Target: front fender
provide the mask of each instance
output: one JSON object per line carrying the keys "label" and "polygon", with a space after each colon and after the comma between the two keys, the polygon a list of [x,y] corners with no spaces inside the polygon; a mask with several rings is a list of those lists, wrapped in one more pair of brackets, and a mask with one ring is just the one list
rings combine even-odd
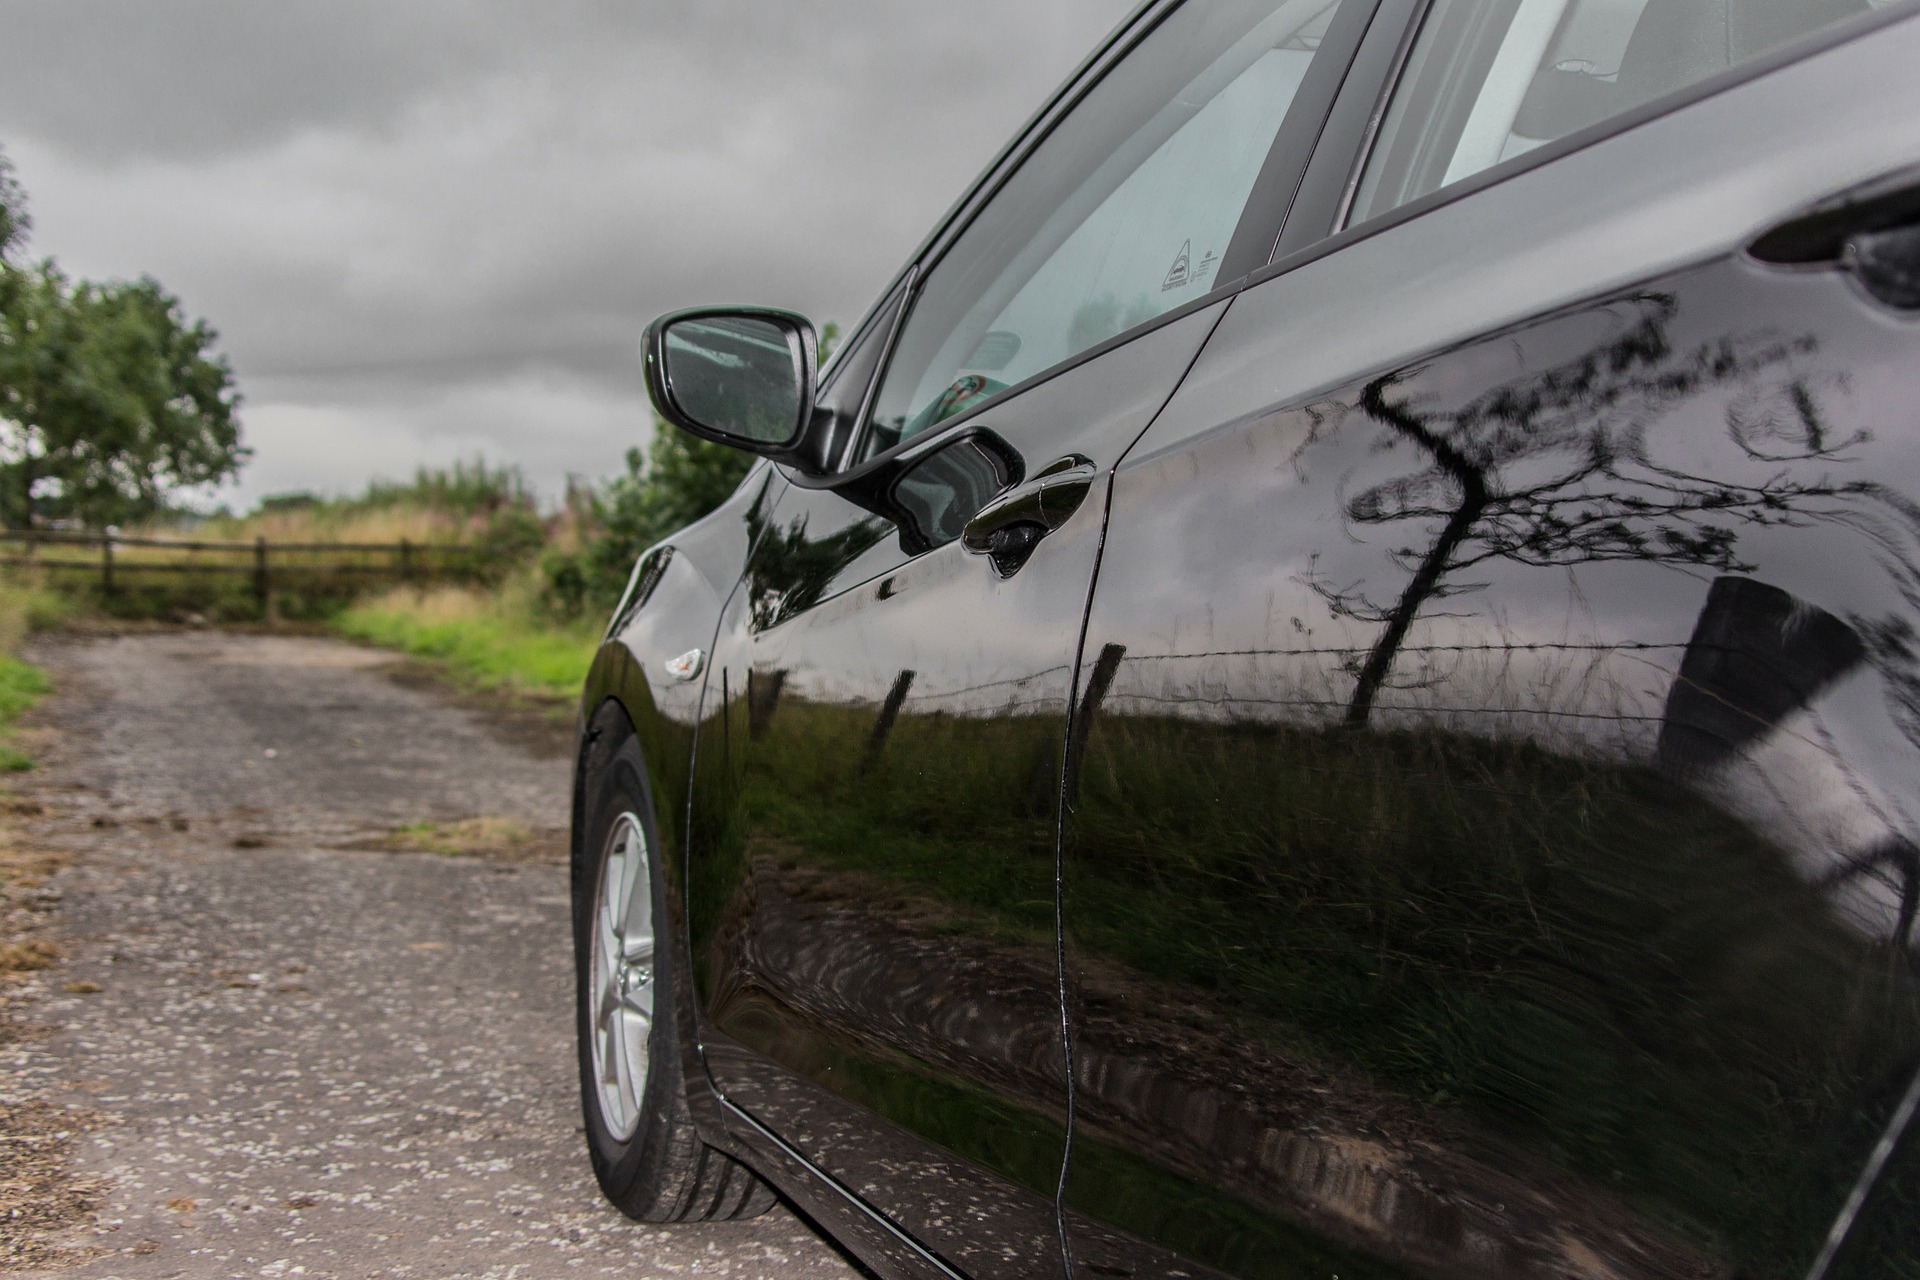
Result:
{"label": "front fender", "polygon": [[[576,746],[572,806],[572,861],[576,878],[584,861],[585,763],[595,726],[608,723],[599,711],[609,702],[617,704],[632,727],[646,765],[672,923],[672,944],[681,950],[682,972],[690,972],[685,914],[688,800],[707,665],[722,610],[738,579],[782,485],[772,468],[757,466],[721,508],[659,543],[640,558],[621,604],[586,678],[579,709],[580,739]],[[697,1056],[684,1064],[691,1111],[704,1136],[712,1133],[717,1146],[728,1147]],[[688,999],[674,1014],[682,1021],[680,1044],[697,1054],[693,1006]],[[695,651],[700,655],[691,668],[666,663]]]}

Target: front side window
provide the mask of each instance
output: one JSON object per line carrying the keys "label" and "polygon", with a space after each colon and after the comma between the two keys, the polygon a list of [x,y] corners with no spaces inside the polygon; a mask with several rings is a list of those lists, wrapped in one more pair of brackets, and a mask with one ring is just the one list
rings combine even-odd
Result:
{"label": "front side window", "polygon": [[1777,49],[1827,24],[1869,9],[1869,0],[1437,0],[1429,9],[1358,189],[1349,223],[1361,222],[1515,156]]}
{"label": "front side window", "polygon": [[1173,13],[1090,92],[1026,160],[932,270],[905,326],[879,395],[862,456],[871,456],[972,407],[989,397],[1213,289],[1256,180],[1339,0],[1228,0],[1185,5]]}

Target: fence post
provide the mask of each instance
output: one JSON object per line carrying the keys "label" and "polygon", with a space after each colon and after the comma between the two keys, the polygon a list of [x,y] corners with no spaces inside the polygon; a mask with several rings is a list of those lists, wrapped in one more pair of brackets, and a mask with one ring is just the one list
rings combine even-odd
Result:
{"label": "fence post", "polygon": [[103,595],[110,596],[114,595],[116,590],[113,556],[113,535],[108,531],[102,538],[102,585]]}
{"label": "fence post", "polygon": [[403,583],[411,585],[414,576],[412,546],[409,539],[403,537],[400,543],[400,575]]}
{"label": "fence post", "polygon": [[266,537],[263,535],[256,538],[254,561],[253,588],[263,621],[268,617],[270,598],[270,587],[268,565],[268,545]]}

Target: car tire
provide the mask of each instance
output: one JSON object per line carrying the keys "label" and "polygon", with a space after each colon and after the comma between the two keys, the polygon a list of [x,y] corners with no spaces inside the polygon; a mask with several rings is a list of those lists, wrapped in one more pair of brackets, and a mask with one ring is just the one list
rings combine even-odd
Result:
{"label": "car tire", "polygon": [[576,968],[576,1038],[587,1145],[596,1179],[609,1201],[631,1218],[654,1223],[750,1218],[775,1204],[774,1193],[745,1166],[700,1140],[687,1100],[687,1033],[680,1015],[685,955],[675,944],[644,761],[626,716],[610,704],[597,718],[587,741],[573,852],[573,916]]}

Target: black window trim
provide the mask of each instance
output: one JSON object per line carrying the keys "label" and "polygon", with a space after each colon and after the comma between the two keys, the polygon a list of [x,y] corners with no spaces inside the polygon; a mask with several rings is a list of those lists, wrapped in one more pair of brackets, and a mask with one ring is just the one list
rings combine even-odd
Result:
{"label": "black window trim", "polygon": [[1243,208],[1241,217],[1221,266],[1221,276],[1231,284],[1271,262],[1286,223],[1299,194],[1311,159],[1384,0],[1343,0],[1336,13],[1276,134]]}
{"label": "black window trim", "polygon": [[[1739,85],[1920,14],[1920,0],[1903,0],[1826,28],[1789,45],[1501,163],[1361,223],[1344,226],[1360,176],[1430,0],[1378,0],[1367,32],[1339,87],[1283,221],[1271,262],[999,393],[939,426],[938,437],[1001,405],[1012,393],[1028,390],[1154,330],[1438,208]],[[887,348],[867,388],[852,441],[863,437],[874,394],[889,367],[895,342],[924,273],[1067,111],[1182,0],[1144,0],[1073,73],[947,212],[903,268],[889,282],[856,331],[855,341],[864,336],[904,281],[912,281],[893,315]],[[904,442],[856,467],[850,467],[853,445],[843,452],[839,469],[824,475],[808,476],[788,467],[777,468],[791,482],[806,488],[830,488],[892,458],[910,442]],[[1392,49],[1383,74],[1371,75],[1365,63],[1383,47]]]}
{"label": "black window trim", "polygon": [[[1166,325],[1230,297],[1248,285],[1275,250],[1326,122],[1341,98],[1346,76],[1387,0],[1342,0],[1321,49],[1337,54],[1330,62],[1316,58],[1282,121],[1243,210],[1227,253],[1246,252],[1244,244],[1255,243],[1250,262],[1237,276],[1227,272],[1214,289],[1003,390],[939,425],[933,436],[943,436],[1009,399]],[[893,332],[866,393],[861,416],[837,469],[817,477],[782,468],[792,482],[806,488],[829,488],[893,460],[913,441],[902,441],[856,466],[850,464],[869,427],[873,398],[889,371],[899,333],[918,299],[919,289],[945,254],[1032,153],[1103,78],[1183,4],[1205,0],[1149,0],[1136,9],[1020,133],[948,214],[906,269],[890,283],[883,299],[890,299],[902,278],[913,277],[903,303],[893,315]]]}
{"label": "black window trim", "polygon": [[819,394],[823,394],[841,376],[846,354],[855,350],[879,328],[887,323],[889,312],[899,302],[903,285],[909,286],[918,264],[911,264],[891,279],[885,290],[880,293],[845,339],[839,342],[819,372],[818,381]]}
{"label": "black window trim", "polygon": [[[1502,162],[1366,220],[1344,226],[1381,123],[1404,68],[1404,63],[1431,1],[1413,0],[1411,15],[1395,41],[1391,73],[1374,90],[1362,113],[1347,103],[1336,104],[1335,112],[1349,128],[1325,130],[1295,208],[1297,215],[1315,214],[1296,230],[1292,221],[1282,230],[1281,255],[1246,281],[1247,288],[1274,279],[1303,265],[1508,180],[1784,68],[1904,21],[1920,20],[1920,0],[1905,0],[1842,20],[1784,46]],[[1365,96],[1365,86],[1352,77],[1343,92]],[[1328,201],[1326,192],[1337,180],[1337,200]]]}
{"label": "black window trim", "polygon": [[1362,167],[1350,157],[1369,152],[1431,0],[1383,0],[1324,125],[1301,179],[1300,187],[1268,265],[1327,238],[1354,182],[1349,175]]}
{"label": "black window trim", "polygon": [[884,295],[877,311],[874,327],[885,324],[878,358],[869,374],[853,424],[839,457],[832,460],[831,473],[838,475],[848,470],[863,436],[880,386],[892,356],[893,349],[915,296],[921,269],[916,261],[908,267],[898,282]]}
{"label": "black window trim", "polygon": [[1136,41],[1126,41],[1127,34],[1154,8],[1176,6],[1181,0],[1142,0],[1070,74],[1016,132],[938,220],[876,297],[876,302],[862,318],[855,332],[863,335],[903,281],[934,262],[936,246],[943,252],[954,226],[969,223],[977,211],[1032,148],[1120,55],[1113,52],[1124,40],[1129,50]]}

